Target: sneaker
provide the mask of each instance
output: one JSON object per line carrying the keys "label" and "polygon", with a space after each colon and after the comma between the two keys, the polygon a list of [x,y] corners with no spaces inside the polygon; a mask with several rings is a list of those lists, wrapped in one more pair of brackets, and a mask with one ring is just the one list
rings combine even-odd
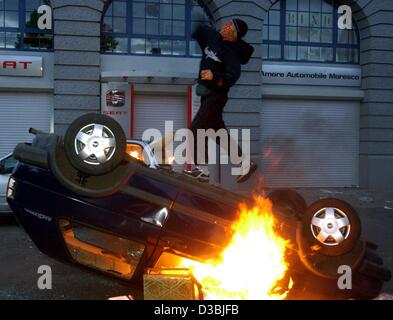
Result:
{"label": "sneaker", "polygon": [[209,174],[206,174],[201,168],[197,167],[190,171],[188,170],[184,170],[183,173],[188,176],[198,180],[202,182],[209,182]]}
{"label": "sneaker", "polygon": [[257,169],[258,167],[258,165],[256,163],[252,162],[251,161],[249,171],[245,174],[237,177],[236,181],[238,182],[236,183],[243,183],[247,181]]}

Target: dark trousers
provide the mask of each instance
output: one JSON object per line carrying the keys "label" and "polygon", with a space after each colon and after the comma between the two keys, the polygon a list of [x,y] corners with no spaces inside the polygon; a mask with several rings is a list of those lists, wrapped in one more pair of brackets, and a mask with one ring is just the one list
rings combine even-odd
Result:
{"label": "dark trousers", "polygon": [[[192,131],[194,139],[194,163],[197,164],[198,155],[197,140],[197,129],[203,129],[205,130],[212,129],[215,131],[222,129],[227,130],[229,138],[229,133],[224,122],[223,118],[223,114],[224,108],[228,100],[227,92],[220,93],[214,92],[202,97],[201,98],[201,105],[199,110],[192,122],[190,129]],[[206,139],[205,144],[205,164],[208,164],[208,139]],[[242,153],[240,146],[238,146],[239,155],[243,154]],[[230,141],[228,141],[228,145],[230,145]],[[228,153],[230,148],[228,147]]]}

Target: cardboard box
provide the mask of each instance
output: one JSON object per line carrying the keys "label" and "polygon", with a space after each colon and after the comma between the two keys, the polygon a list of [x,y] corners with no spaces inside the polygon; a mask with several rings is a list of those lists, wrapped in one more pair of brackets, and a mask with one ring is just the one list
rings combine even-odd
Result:
{"label": "cardboard box", "polygon": [[144,300],[203,300],[202,287],[192,274],[189,269],[179,269],[157,268],[146,269],[143,279],[144,287]]}

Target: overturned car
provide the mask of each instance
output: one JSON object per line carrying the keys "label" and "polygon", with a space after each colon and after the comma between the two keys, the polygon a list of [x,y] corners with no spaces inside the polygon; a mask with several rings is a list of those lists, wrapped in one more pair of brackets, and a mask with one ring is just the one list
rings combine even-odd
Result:
{"label": "overturned car", "polygon": [[[141,161],[129,155],[125,136],[119,124],[109,117],[96,114],[88,114],[76,120],[69,128],[64,138],[56,135],[32,131],[37,135],[31,145],[19,144],[13,154],[20,161],[10,179],[7,191],[8,202],[20,223],[40,250],[53,258],[91,268],[108,275],[130,282],[139,283],[146,268],[155,266],[164,254],[171,254],[202,262],[218,255],[225,247],[231,237],[231,225],[237,217],[239,203],[252,203],[251,199],[193,179],[167,169],[157,164],[150,149],[141,144],[139,152],[146,161]],[[277,190],[268,195],[273,204],[276,217],[280,223],[277,231],[292,242],[289,257],[291,277],[295,279],[296,290],[305,290],[305,278],[320,283],[312,290],[336,290],[339,266],[346,265],[353,269],[353,286],[344,297],[367,299],[376,297],[380,292],[384,283],[390,280],[391,275],[376,252],[377,246],[361,238],[361,225],[356,211],[348,204],[336,199],[320,200],[309,206],[299,194],[291,190]],[[338,298],[337,292],[330,292]]]}

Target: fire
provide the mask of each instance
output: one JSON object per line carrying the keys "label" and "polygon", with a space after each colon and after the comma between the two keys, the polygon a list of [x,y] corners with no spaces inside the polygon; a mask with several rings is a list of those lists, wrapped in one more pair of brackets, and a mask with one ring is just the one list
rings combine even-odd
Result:
{"label": "fire", "polygon": [[217,259],[201,263],[186,259],[183,259],[178,267],[191,269],[196,279],[201,283],[206,299],[225,299],[262,300],[276,300],[285,298],[290,288],[281,288],[279,283],[287,277],[288,265],[285,259],[288,242],[279,236],[275,231],[276,222],[272,212],[272,205],[270,200],[260,197],[255,197],[255,207],[249,208],[245,205],[241,205],[239,218],[232,226],[233,235],[228,246]]}
{"label": "fire", "polygon": [[141,146],[140,145],[129,143],[131,144],[127,144],[126,151],[130,156],[138,160],[143,160],[143,156],[142,155],[143,151]]}
{"label": "fire", "polygon": [[136,159],[140,160],[141,158],[141,157],[138,151],[132,151],[128,154],[130,154],[130,156]]}

